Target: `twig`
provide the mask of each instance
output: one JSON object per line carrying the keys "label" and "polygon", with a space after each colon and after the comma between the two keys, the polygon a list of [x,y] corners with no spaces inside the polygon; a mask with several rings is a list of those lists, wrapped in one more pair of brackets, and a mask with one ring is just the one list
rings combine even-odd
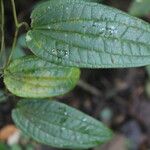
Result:
{"label": "twig", "polygon": [[15,25],[16,30],[15,33],[13,42],[12,47],[12,49],[9,56],[8,60],[7,65],[10,63],[11,59],[12,56],[15,48],[18,34],[19,28],[19,24],[17,19],[16,8],[14,0],[11,0],[11,2],[13,10],[13,14]]}
{"label": "twig", "polygon": [[1,43],[0,56],[3,54],[4,46],[5,37],[4,28],[5,21],[4,14],[5,16],[4,11],[4,5],[3,0],[0,0],[1,4],[1,18],[2,16],[1,21],[1,32],[2,36]]}
{"label": "twig", "polygon": [[96,97],[101,97],[102,95],[101,91],[99,90],[95,87],[94,87],[91,85],[87,83],[82,80],[79,80],[78,85],[80,87],[86,91],[92,94],[93,95],[98,96]]}
{"label": "twig", "polygon": [[14,0],[11,0],[11,2],[13,10],[13,14],[15,25],[16,30],[15,31],[14,38],[12,46],[12,49],[8,59],[7,65],[10,63],[12,56],[14,52],[17,40],[19,29],[23,26],[25,26],[27,30],[29,29],[29,25],[25,22],[23,22],[19,23],[17,17],[16,8]]}

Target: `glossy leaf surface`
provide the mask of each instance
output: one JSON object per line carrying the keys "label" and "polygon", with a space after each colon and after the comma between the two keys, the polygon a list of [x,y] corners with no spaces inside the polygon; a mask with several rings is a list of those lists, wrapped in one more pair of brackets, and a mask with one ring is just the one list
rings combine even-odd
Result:
{"label": "glossy leaf surface", "polygon": [[88,148],[96,146],[104,143],[111,139],[112,135],[112,132],[100,122],[92,118],[77,110],[59,102],[54,101],[42,100],[22,100],[19,104],[17,109],[13,110],[12,116],[14,121],[19,128],[25,133],[36,140],[44,144],[46,144],[54,147],[63,148]]}
{"label": "glossy leaf surface", "polygon": [[150,64],[150,25],[147,23],[137,18],[131,16],[121,11],[100,4],[94,3],[83,2],[83,1],[78,2],[74,2],[70,0],[61,0],[55,1],[51,0],[53,1],[46,2],[42,4],[34,10],[31,17],[32,21],[32,29],[27,33],[26,39],[28,47],[32,50],[34,54],[48,61],[67,66],[73,66],[91,68],[106,68],[129,67],[135,67]]}

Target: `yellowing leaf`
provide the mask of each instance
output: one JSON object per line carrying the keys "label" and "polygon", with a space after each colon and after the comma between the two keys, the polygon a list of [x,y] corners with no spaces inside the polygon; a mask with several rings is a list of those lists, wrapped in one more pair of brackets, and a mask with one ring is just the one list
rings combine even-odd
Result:
{"label": "yellowing leaf", "polygon": [[56,96],[64,94],[71,90],[76,84],[79,78],[80,72],[80,70],[76,68],[71,68],[59,66],[45,61],[38,58],[34,56],[28,56],[13,61],[5,70],[4,73],[4,81],[7,88],[14,94],[21,97],[39,98]]}

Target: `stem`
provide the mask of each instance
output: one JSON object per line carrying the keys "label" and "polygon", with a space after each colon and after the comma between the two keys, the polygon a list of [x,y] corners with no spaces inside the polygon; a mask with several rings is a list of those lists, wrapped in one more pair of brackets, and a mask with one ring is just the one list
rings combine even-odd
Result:
{"label": "stem", "polygon": [[0,74],[3,74],[3,68],[0,68]]}
{"label": "stem", "polygon": [[95,87],[87,83],[82,80],[79,80],[78,85],[80,87],[86,91],[92,94],[93,95],[98,96],[96,97],[101,97],[102,95],[101,91],[100,91]]}
{"label": "stem", "polygon": [[13,43],[12,45],[12,49],[8,59],[7,66],[10,62],[15,49],[17,41],[18,31],[19,33],[19,28],[17,28],[15,32]]}
{"label": "stem", "polygon": [[24,22],[22,22],[19,24],[19,28],[23,26],[25,26],[26,30],[28,31],[30,28],[28,24],[29,23]]}
{"label": "stem", "polygon": [[12,7],[13,11],[13,14],[15,25],[16,30],[15,31],[14,38],[11,51],[8,59],[7,65],[9,65],[10,62],[14,51],[16,45],[17,39],[19,28],[19,24],[17,18],[16,8],[14,0],[11,0]]}
{"label": "stem", "polygon": [[4,5],[3,0],[1,0],[1,13],[2,17],[1,22],[1,32],[2,36],[1,43],[0,56],[2,55],[4,48],[4,39],[5,41],[4,28],[5,19],[4,16]]}
{"label": "stem", "polygon": [[19,28],[19,24],[17,18],[16,8],[14,0],[11,0],[11,2],[13,10],[13,14],[16,28]]}
{"label": "stem", "polygon": [[7,64],[8,66],[10,62],[15,49],[17,41],[18,34],[19,32],[19,28],[22,28],[20,27],[25,26],[27,30],[29,29],[29,25],[25,22],[23,22],[19,23],[17,17],[16,8],[14,0],[11,0],[11,2],[13,10],[13,14],[15,25],[16,30],[15,31],[14,38],[12,46],[12,49],[9,56]]}

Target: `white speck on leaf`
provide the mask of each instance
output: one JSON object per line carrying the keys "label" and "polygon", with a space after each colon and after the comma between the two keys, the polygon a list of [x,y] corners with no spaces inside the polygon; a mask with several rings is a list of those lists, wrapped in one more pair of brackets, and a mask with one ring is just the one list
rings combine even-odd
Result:
{"label": "white speck on leaf", "polygon": [[28,36],[27,34],[26,39],[27,43],[28,42],[32,40],[32,39],[29,34]]}
{"label": "white speck on leaf", "polygon": [[63,114],[68,115],[68,113],[66,112]]}
{"label": "white speck on leaf", "polygon": [[60,129],[64,130],[67,129],[63,127]]}
{"label": "white speck on leaf", "polygon": [[85,118],[84,117],[82,121],[84,121],[84,122],[88,120]]}
{"label": "white speck on leaf", "polygon": [[50,25],[49,27],[48,25],[48,29],[51,29]]}

